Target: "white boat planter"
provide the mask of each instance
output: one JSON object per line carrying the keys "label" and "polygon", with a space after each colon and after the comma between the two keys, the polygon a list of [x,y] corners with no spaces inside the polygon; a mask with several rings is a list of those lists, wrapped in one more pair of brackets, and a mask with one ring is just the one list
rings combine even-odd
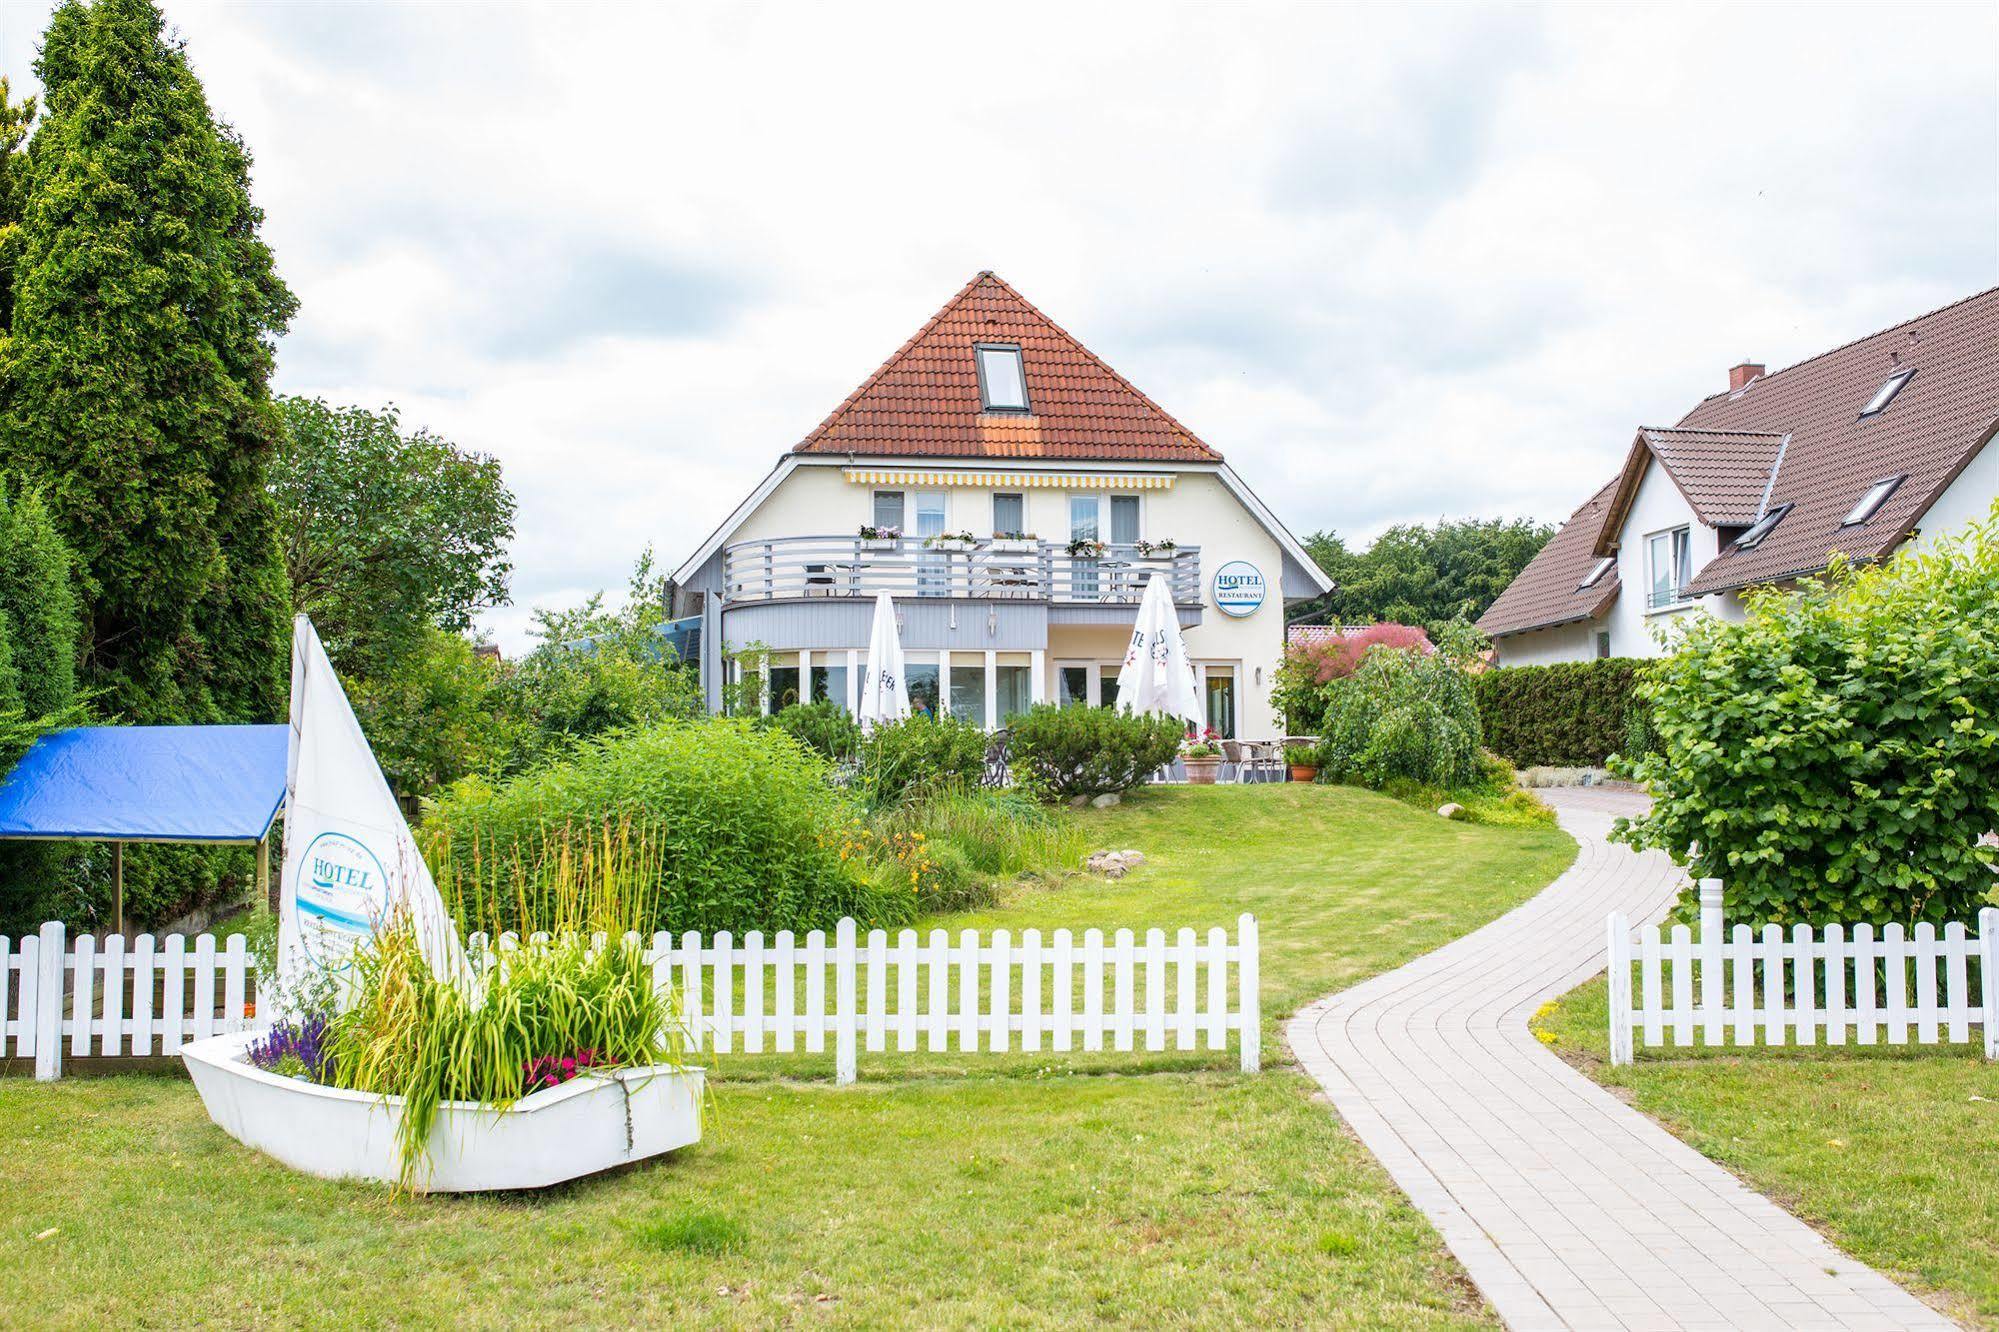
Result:
{"label": "white boat planter", "polygon": [[[475,1102],[446,1102],[437,1110],[426,1157],[413,1185],[421,1192],[467,1192],[541,1188],[667,1152],[699,1141],[706,1072],[698,1068],[656,1067],[590,1073],[524,1097],[503,1112]],[[401,1172],[396,1134],[404,1099],[327,1087],[261,1070],[247,1061],[246,1050],[264,1033],[251,1031],[198,1040],[180,1052],[213,1122],[238,1140],[296,1169],[323,1178],[398,1182]]]}

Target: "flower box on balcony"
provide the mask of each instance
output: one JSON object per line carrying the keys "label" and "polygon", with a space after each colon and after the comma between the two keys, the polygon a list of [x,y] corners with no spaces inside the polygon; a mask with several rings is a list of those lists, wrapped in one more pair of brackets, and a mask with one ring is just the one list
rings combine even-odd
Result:
{"label": "flower box on balcony", "polygon": [[859,544],[861,550],[875,552],[892,552],[900,548],[900,539],[892,538],[869,538],[865,537],[860,539]]}
{"label": "flower box on balcony", "polygon": [[933,551],[952,552],[969,552],[975,548],[975,542],[958,538],[936,538],[926,542],[926,548]]}
{"label": "flower box on balcony", "polygon": [[1038,552],[1039,542],[1031,538],[995,538],[989,544],[988,549],[995,553],[1016,554],[1032,554]]}

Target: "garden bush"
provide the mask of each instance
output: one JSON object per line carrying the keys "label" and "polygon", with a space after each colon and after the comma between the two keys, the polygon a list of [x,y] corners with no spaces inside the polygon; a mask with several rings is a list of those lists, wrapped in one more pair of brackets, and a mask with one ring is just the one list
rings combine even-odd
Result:
{"label": "garden bush", "polygon": [[1380,646],[1368,650],[1356,671],[1317,686],[1323,702],[1318,757],[1321,780],[1381,788],[1396,780],[1449,790],[1477,785],[1481,779],[1479,718],[1467,665],[1470,639],[1462,637],[1434,653]]}
{"label": "garden bush", "polygon": [[872,807],[884,807],[915,792],[951,787],[976,786],[983,778],[985,758],[991,737],[979,726],[952,718],[915,714],[899,721],[874,726],[859,742],[860,778],[857,786]]}
{"label": "garden bush", "polygon": [[1142,783],[1174,758],[1187,729],[1180,720],[1075,704],[1064,706],[1041,703],[1015,719],[1010,728],[1009,756],[1016,780],[1054,799],[1124,792]]}
{"label": "garden bush", "polygon": [[821,756],[836,761],[851,760],[858,752],[862,738],[859,726],[844,707],[829,700],[807,704],[796,704],[786,707],[772,717],[772,723]]}
{"label": "garden bush", "polygon": [[841,832],[855,817],[847,796],[830,785],[826,763],[783,732],[725,719],[674,722],[586,742],[573,756],[495,787],[476,777],[459,782],[435,803],[419,834],[428,860],[446,894],[496,912],[502,929],[532,915],[564,873],[565,857],[605,838],[630,835],[649,863],[648,928],[681,931],[830,928],[845,914],[866,926],[904,923],[914,914],[915,892],[873,859],[843,855]]}
{"label": "garden bush", "polygon": [[1636,691],[1648,663],[1634,658],[1609,659],[1496,669],[1475,678],[1477,701],[1485,746],[1519,766],[1602,766],[1613,753],[1634,757],[1648,747],[1647,710]]}
{"label": "garden bush", "polygon": [[1990,898],[1994,876],[1978,840],[1999,823],[1999,516],[1929,552],[1854,571],[1838,561],[1821,580],[1747,594],[1745,623],[1696,617],[1678,651],[1653,666],[1640,690],[1650,705],[1660,751],[1619,765],[1620,772],[1649,785],[1655,800],[1649,815],[1620,826],[1618,835],[1637,847],[1663,849],[1687,866],[1690,876],[1723,879],[1731,918],[1746,923],[1874,923],[1967,920]]}
{"label": "garden bush", "polygon": [[1050,810],[1020,789],[959,788],[936,791],[887,810],[876,822],[884,833],[916,836],[927,849],[933,868],[932,886],[924,896],[923,908],[930,911],[971,909],[992,904],[1000,879],[1071,868],[1080,862],[1084,850],[1082,829],[1066,811]]}

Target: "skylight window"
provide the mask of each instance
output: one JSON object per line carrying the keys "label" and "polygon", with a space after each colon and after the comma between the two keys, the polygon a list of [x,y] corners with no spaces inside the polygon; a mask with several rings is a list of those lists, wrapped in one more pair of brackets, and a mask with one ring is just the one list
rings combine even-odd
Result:
{"label": "skylight window", "polygon": [[1761,543],[1792,509],[1792,504],[1785,504],[1769,511],[1735,540],[1734,547],[1737,551],[1753,549]]}
{"label": "skylight window", "polygon": [[976,355],[983,410],[989,412],[1028,412],[1029,406],[1025,385],[1021,349],[1015,345],[981,345],[976,348]]}
{"label": "skylight window", "polygon": [[1577,586],[1578,591],[1588,589],[1595,586],[1617,564],[1614,556],[1600,559]]}
{"label": "skylight window", "polygon": [[1914,374],[1916,370],[1912,367],[1897,372],[1889,377],[1859,414],[1863,418],[1879,413],[1886,408]]}
{"label": "skylight window", "polygon": [[1876,481],[1855,505],[1842,522],[1842,527],[1861,525],[1871,520],[1889,497],[1904,479],[1904,475],[1897,475]]}

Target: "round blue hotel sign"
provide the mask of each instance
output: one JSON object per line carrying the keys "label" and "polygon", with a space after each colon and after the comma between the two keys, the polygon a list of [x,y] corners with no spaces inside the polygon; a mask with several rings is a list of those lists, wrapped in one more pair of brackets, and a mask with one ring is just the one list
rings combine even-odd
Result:
{"label": "round blue hotel sign", "polygon": [[1245,561],[1236,560],[1225,563],[1216,570],[1213,582],[1214,603],[1225,615],[1240,618],[1254,614],[1263,603],[1266,593],[1265,577],[1257,567]]}

